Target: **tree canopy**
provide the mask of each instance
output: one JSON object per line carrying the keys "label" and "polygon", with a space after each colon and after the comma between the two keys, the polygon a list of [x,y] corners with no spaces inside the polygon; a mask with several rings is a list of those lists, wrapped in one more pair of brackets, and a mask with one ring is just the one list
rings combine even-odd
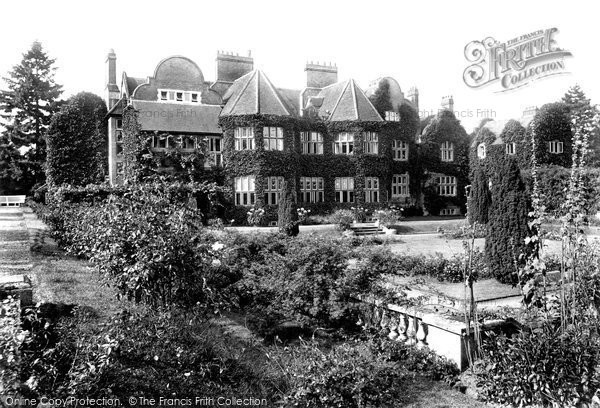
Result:
{"label": "tree canopy", "polygon": [[46,155],[46,143],[45,138],[52,116],[58,109],[58,99],[62,92],[62,87],[55,82],[55,60],[49,57],[43,49],[41,43],[35,41],[30,50],[24,54],[21,63],[14,66],[7,76],[3,78],[7,85],[7,90],[0,90],[0,112],[1,124],[5,128],[0,139],[0,145],[8,150],[8,154],[3,154],[0,158],[0,175],[9,178],[14,191],[27,192],[35,185],[43,184],[45,179],[44,166]]}
{"label": "tree canopy", "polygon": [[53,117],[48,131],[47,144],[47,159],[46,168],[48,184],[55,185],[67,184],[83,186],[92,183],[101,182],[105,179],[107,163],[107,132],[104,118],[107,112],[107,108],[102,98],[94,94],[86,92],[82,92],[70,98]]}

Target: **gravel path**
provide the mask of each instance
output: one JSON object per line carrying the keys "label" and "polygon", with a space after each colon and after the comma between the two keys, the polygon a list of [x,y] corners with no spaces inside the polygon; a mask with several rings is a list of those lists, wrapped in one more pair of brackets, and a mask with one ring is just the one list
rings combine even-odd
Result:
{"label": "gravel path", "polygon": [[17,207],[0,207],[0,276],[24,274],[28,273],[32,267],[30,252],[30,236],[27,229],[24,216],[23,208]]}

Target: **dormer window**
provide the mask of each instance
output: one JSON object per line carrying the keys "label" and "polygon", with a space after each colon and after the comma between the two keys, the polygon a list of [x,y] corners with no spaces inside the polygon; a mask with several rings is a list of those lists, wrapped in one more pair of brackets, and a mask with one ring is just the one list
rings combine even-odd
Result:
{"label": "dormer window", "polygon": [[509,155],[515,155],[516,153],[516,145],[513,141],[513,143],[507,143],[506,146],[506,154]]}
{"label": "dormer window", "polygon": [[454,160],[454,144],[448,141],[446,141],[441,144],[441,161],[446,162],[453,162]]}
{"label": "dormer window", "polygon": [[477,148],[477,155],[479,159],[485,159],[486,157],[486,147],[484,143],[480,143]]}
{"label": "dormer window", "polygon": [[549,153],[554,154],[559,154],[563,153],[563,142],[558,141],[554,140],[556,141],[552,141],[548,142],[548,149]]}

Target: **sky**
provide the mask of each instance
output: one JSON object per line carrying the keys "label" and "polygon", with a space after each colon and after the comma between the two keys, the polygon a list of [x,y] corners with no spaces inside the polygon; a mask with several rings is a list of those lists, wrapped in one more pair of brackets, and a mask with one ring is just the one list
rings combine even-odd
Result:
{"label": "sky", "polygon": [[[340,80],[353,78],[364,90],[373,79],[384,76],[396,78],[405,94],[412,85],[419,89],[421,115],[438,111],[442,96],[453,95],[457,115],[469,132],[484,117],[500,119],[519,118],[525,108],[559,100],[571,85],[579,84],[593,103],[600,103],[599,57],[596,30],[598,22],[596,2],[577,0],[513,1],[493,2],[471,1],[338,1],[314,0],[292,1],[187,1],[179,0],[161,1],[20,1],[1,2],[0,47],[0,76],[4,77],[36,40],[40,41],[49,55],[56,60],[56,81],[64,86],[64,98],[84,90],[105,96],[105,56],[110,48],[116,51],[118,78],[123,70],[135,77],[151,77],[158,62],[171,55],[184,55],[198,63],[207,80],[215,80],[215,58],[218,49],[246,55],[251,50],[256,68],[263,70],[277,87],[301,89],[305,84],[304,67],[307,61],[334,62],[338,67]],[[566,75],[551,76],[510,92],[497,93],[498,87],[469,88],[464,82],[463,73],[469,64],[464,55],[465,46],[472,41],[492,37],[501,42],[550,27],[559,28],[555,40],[559,47],[571,52],[573,56],[564,60]]]}

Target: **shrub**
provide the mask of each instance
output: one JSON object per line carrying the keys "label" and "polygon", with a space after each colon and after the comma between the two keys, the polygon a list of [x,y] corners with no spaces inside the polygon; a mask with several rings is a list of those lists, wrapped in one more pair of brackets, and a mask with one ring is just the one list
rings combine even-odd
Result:
{"label": "shrub", "polygon": [[383,210],[379,210],[375,211],[374,215],[382,226],[389,227],[397,224],[402,218],[402,209],[396,209],[395,207],[391,207],[391,208]]}
{"label": "shrub", "polygon": [[278,209],[278,219],[277,223],[280,232],[288,236],[297,236],[299,233],[299,227],[298,214],[291,185],[284,181],[283,188],[283,192],[280,199]]}
{"label": "shrub", "polygon": [[352,224],[354,220],[354,215],[352,211],[344,209],[339,209],[334,212],[330,217],[330,223],[336,224],[337,228],[343,231],[349,229]]}
{"label": "shrub", "polygon": [[592,331],[573,328],[561,334],[559,329],[550,325],[531,331],[524,331],[510,338],[503,335],[492,335],[484,342],[482,367],[477,372],[481,387],[481,394],[486,400],[522,406],[540,405],[567,406],[578,406],[583,403],[589,403],[594,393],[600,386],[600,375],[597,370],[600,359],[600,345],[597,335]]}
{"label": "shrub", "polygon": [[261,225],[264,219],[265,215],[265,210],[262,208],[252,208],[246,212],[248,225],[257,226]]}
{"label": "shrub", "polygon": [[284,356],[286,360],[292,360],[290,367],[284,369],[291,385],[291,389],[284,399],[285,406],[304,407],[337,407],[341,408],[366,407],[394,407],[404,394],[403,387],[408,372],[398,363],[388,361],[368,344],[354,343],[347,343],[335,346],[330,351],[324,352],[314,343],[304,342],[301,347],[290,349]]}
{"label": "shrub", "polygon": [[515,160],[506,160],[499,164],[498,170],[491,176],[492,188],[492,199],[490,209],[490,216],[487,228],[485,247],[488,268],[498,280],[504,283],[515,283],[517,278],[516,273],[518,267],[523,261],[521,254],[525,255],[527,251],[525,240],[529,233],[528,220],[529,206],[528,197],[525,191],[525,186],[521,178],[519,169]]}

